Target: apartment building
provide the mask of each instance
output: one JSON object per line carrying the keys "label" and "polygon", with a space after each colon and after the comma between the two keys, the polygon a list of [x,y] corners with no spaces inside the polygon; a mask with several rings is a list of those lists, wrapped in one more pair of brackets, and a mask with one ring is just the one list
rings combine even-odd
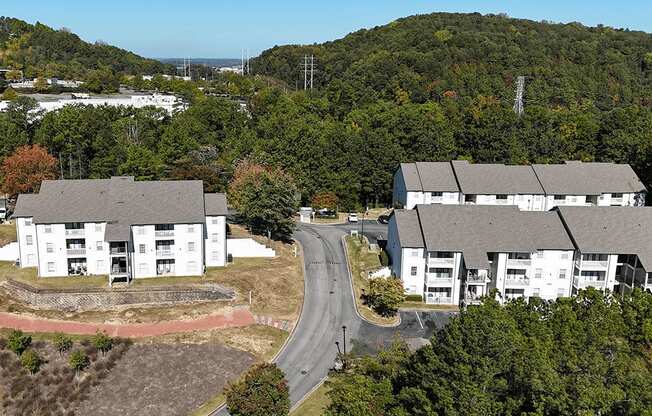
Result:
{"label": "apartment building", "polygon": [[652,291],[652,207],[603,207],[593,208],[561,206],[555,209],[559,214],[576,248],[573,270],[572,293],[589,286],[619,292],[628,292],[634,287]]}
{"label": "apartment building", "polygon": [[520,210],[515,206],[449,205],[436,204],[432,205],[418,205],[412,210],[395,210],[389,222],[387,251],[391,259],[393,274],[401,279],[408,294],[421,295],[426,303],[457,305],[461,303],[474,303],[493,289],[498,289],[504,299],[538,297],[550,299],[570,295],[573,266],[573,254],[575,249],[556,212],[531,212]]}
{"label": "apartment building", "polygon": [[514,205],[526,211],[545,211],[557,206],[642,206],[645,202],[646,189],[629,165],[623,164],[570,161],[562,164],[536,165],[472,164],[467,161],[458,160],[449,162],[428,162],[402,163],[394,176],[393,202],[395,206],[412,209],[418,204]]}
{"label": "apartment building", "polygon": [[202,181],[135,181],[133,177],[113,177],[109,179],[89,180],[44,180],[38,194],[19,195],[14,216],[16,217],[20,267],[37,267],[39,277],[82,275],[108,275],[110,283],[118,280],[129,281],[135,278],[146,278],[166,275],[179,276],[202,275],[206,266],[224,266],[226,262],[226,197],[222,194],[204,194]]}
{"label": "apartment building", "polygon": [[389,221],[387,250],[391,260],[392,273],[401,279],[408,294],[421,295],[426,303],[452,304],[472,304],[495,288],[503,299],[538,297],[549,300],[576,294],[581,289],[592,287],[618,292],[628,292],[634,287],[652,291],[652,207],[589,207],[569,206],[557,207],[550,211],[523,211],[514,206],[436,205],[418,205],[414,210],[395,210]]}

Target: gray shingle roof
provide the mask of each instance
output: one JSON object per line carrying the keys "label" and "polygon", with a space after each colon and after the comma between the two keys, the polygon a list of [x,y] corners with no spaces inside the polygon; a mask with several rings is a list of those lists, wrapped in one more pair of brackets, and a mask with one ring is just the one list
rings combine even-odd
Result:
{"label": "gray shingle roof", "polygon": [[205,193],[204,197],[205,215],[210,216],[216,216],[227,215],[227,204],[226,195],[221,193]]}
{"label": "gray shingle roof", "polygon": [[[124,240],[128,234],[130,226],[138,224],[203,223],[205,219],[205,204],[202,181],[134,181],[134,177],[114,177],[110,179],[88,180],[53,180],[43,181],[39,194],[19,195],[15,216],[32,216],[34,223],[99,222],[107,222],[107,237],[111,240]],[[226,203],[225,196],[211,193],[209,207],[213,213],[221,209],[220,202]]]}
{"label": "gray shingle roof", "polygon": [[647,272],[652,272],[652,207],[564,207],[557,208],[573,239],[579,250],[583,253],[610,254],[636,254],[641,264]]}
{"label": "gray shingle roof", "polygon": [[402,163],[401,168],[406,186],[407,191],[444,192],[460,192],[450,162],[416,162],[414,163]]}
{"label": "gray shingle roof", "polygon": [[552,195],[598,195],[604,193],[628,193],[645,191],[645,187],[628,164],[600,163],[596,162],[586,163],[578,161],[568,161],[563,164],[534,164],[533,168],[546,193]]}
{"label": "gray shingle roof", "polygon": [[424,243],[417,213],[415,210],[394,210],[392,214],[396,220],[398,236],[401,247],[418,248],[424,248]]}
{"label": "gray shingle roof", "polygon": [[488,164],[472,164],[466,161],[459,160],[451,162],[453,169],[461,190],[465,194],[523,194],[542,195],[544,191],[535,174],[530,166],[520,165]]}
{"label": "gray shingle roof", "polygon": [[467,268],[488,269],[487,253],[498,252],[532,252],[543,249],[574,250],[573,245],[556,213],[552,212],[521,211],[515,206],[426,205],[425,205],[418,205],[416,209],[423,234],[423,240],[428,251],[447,251],[462,252]]}

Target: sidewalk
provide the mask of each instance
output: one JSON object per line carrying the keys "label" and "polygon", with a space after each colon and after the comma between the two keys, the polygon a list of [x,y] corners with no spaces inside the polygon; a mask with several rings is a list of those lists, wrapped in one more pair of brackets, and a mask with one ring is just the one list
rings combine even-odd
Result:
{"label": "sidewalk", "polygon": [[225,328],[247,326],[257,323],[254,317],[247,308],[236,308],[227,313],[218,315],[211,315],[191,320],[167,321],[154,323],[132,324],[99,324],[80,322],[33,318],[9,313],[0,313],[0,327],[22,330],[28,332],[62,332],[70,334],[93,335],[99,330],[104,331],[111,336],[136,338],[163,335],[173,333],[202,331]]}

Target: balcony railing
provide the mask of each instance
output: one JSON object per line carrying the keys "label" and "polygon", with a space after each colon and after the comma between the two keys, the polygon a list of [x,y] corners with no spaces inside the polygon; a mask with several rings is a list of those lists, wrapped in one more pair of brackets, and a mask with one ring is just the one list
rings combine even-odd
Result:
{"label": "balcony railing", "polygon": [[174,235],[174,230],[155,230],[155,237],[173,237]]}
{"label": "balcony railing", "polygon": [[526,267],[531,265],[531,259],[508,259],[507,262],[507,266],[515,266]]}
{"label": "balcony railing", "polygon": [[83,228],[81,229],[65,229],[65,235],[68,236],[76,236],[74,237],[84,236],[84,230]]}
{"label": "balcony railing", "polygon": [[113,275],[123,275],[127,274],[127,268],[125,267],[112,267],[110,271],[110,274]]}
{"label": "balcony railing", "polygon": [[483,284],[485,283],[487,278],[486,276],[472,275],[467,275],[466,282],[467,280],[467,283],[479,284]]}
{"label": "balcony railing", "polygon": [[608,266],[608,261],[604,260],[583,260],[582,259],[581,264],[582,269],[591,268],[607,268]]}
{"label": "balcony railing", "polygon": [[454,265],[454,258],[440,257],[429,257],[428,260],[428,264],[434,266],[448,266],[453,267]]}
{"label": "balcony railing", "polygon": [[600,288],[604,287],[605,283],[605,279],[597,279],[593,277],[589,278],[589,277],[574,276],[573,279],[573,287],[574,285],[577,289],[591,287]]}
{"label": "balcony railing", "polygon": [[172,250],[156,250],[156,256],[159,257],[173,257],[174,255],[174,251]]}
{"label": "balcony railing", "polygon": [[452,298],[450,297],[436,296],[429,296],[432,294],[427,294],[426,299],[426,303],[429,304],[451,304],[452,302]]}
{"label": "balcony railing", "polygon": [[429,286],[434,286],[444,284],[444,285],[448,285],[452,284],[453,280],[454,279],[450,276],[446,277],[447,276],[439,276],[432,274],[428,274],[426,278],[426,285]]}
{"label": "balcony railing", "polygon": [[528,278],[507,278],[505,282],[506,286],[529,286],[530,284],[530,279]]}
{"label": "balcony railing", "polygon": [[122,247],[123,248],[111,248],[110,251],[110,255],[115,256],[124,256],[128,253],[127,252],[126,248]]}
{"label": "balcony railing", "polygon": [[72,256],[86,255],[86,248],[68,248],[67,251],[67,255]]}

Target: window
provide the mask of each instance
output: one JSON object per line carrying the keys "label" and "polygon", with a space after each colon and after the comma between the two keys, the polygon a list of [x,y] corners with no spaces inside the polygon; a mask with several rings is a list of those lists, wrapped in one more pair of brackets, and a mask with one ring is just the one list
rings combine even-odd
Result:
{"label": "window", "polygon": [[30,218],[26,218],[24,221],[25,226],[31,226],[32,224],[32,219]]}
{"label": "window", "polygon": [[217,243],[219,241],[218,239],[218,235],[217,233],[213,233],[212,235],[211,233],[211,240],[213,243]]}
{"label": "window", "polygon": [[211,220],[212,224],[218,224],[218,222],[219,222],[217,217],[213,217]]}
{"label": "window", "polygon": [[28,254],[27,257],[27,264],[30,265],[34,263],[34,254]]}
{"label": "window", "polygon": [[567,270],[565,269],[560,269],[559,272],[559,279],[565,279],[567,274]]}
{"label": "window", "polygon": [[428,270],[429,274],[433,274],[435,278],[446,279],[450,278],[451,274],[451,269],[447,268],[435,268],[433,267]]}
{"label": "window", "polygon": [[412,266],[410,271],[410,275],[413,276],[417,276],[417,268],[416,266]]}
{"label": "window", "polygon": [[190,233],[194,233],[194,224],[188,224],[187,228],[187,232]]}
{"label": "window", "polygon": [[31,235],[26,235],[26,245],[32,245],[33,243],[33,236]]}
{"label": "window", "polygon": [[44,226],[44,232],[47,233],[52,233],[52,228],[51,224],[47,224],[45,225]]}
{"label": "window", "polygon": [[523,260],[529,260],[531,257],[530,253],[516,252],[512,252],[508,253],[508,259]]}
{"label": "window", "polygon": [[148,272],[148,267],[147,263],[139,263],[138,266],[138,273],[142,275],[147,274]]}
{"label": "window", "polygon": [[46,252],[48,253],[52,253],[54,252],[54,248],[52,243],[46,243]]}
{"label": "window", "polygon": [[535,271],[535,277],[536,279],[540,279],[542,276],[542,270],[541,268],[537,268]]}
{"label": "window", "polygon": [[219,260],[219,253],[216,251],[212,251],[211,254],[211,260],[215,261]]}
{"label": "window", "polygon": [[187,264],[188,273],[189,272],[196,272],[197,270],[197,262],[195,261],[189,261]]}
{"label": "window", "polygon": [[540,259],[544,258],[544,252],[542,251],[538,251],[534,253],[535,257],[536,258]]}
{"label": "window", "polygon": [[500,194],[496,195],[496,200],[500,200],[505,201],[509,198],[508,197],[506,194]]}
{"label": "window", "polygon": [[104,260],[97,260],[96,263],[96,270],[99,274],[100,273],[104,270]]}
{"label": "window", "polygon": [[576,196],[572,196],[571,198],[571,202],[574,203],[578,202],[577,201],[577,197]]}
{"label": "window", "polygon": [[434,198],[439,198],[443,197],[443,192],[431,192],[431,197]]}
{"label": "window", "polygon": [[566,296],[566,292],[564,288],[559,288],[557,292],[557,297],[564,297]]}
{"label": "window", "polygon": [[474,203],[476,199],[476,195],[472,194],[467,194],[469,195],[465,195],[465,202],[470,203]]}
{"label": "window", "polygon": [[569,253],[567,252],[562,252],[561,255],[561,259],[565,260],[569,258]]}
{"label": "window", "polygon": [[411,250],[411,257],[418,257],[419,255],[419,250],[413,250],[415,249]]}
{"label": "window", "polygon": [[188,242],[188,252],[194,252],[195,250],[195,242]]}
{"label": "window", "polygon": [[102,251],[103,249],[103,242],[101,241],[97,241],[96,244],[96,250],[98,251]]}
{"label": "window", "polygon": [[54,272],[55,272],[55,263],[53,262],[48,262],[47,265],[47,271],[51,273]]}
{"label": "window", "polygon": [[102,230],[102,224],[100,223],[95,223],[94,228],[95,228],[95,232],[101,232]]}
{"label": "window", "polygon": [[143,226],[138,226],[137,225],[136,230],[137,235],[144,235],[145,233],[145,227]]}
{"label": "window", "polygon": [[612,196],[612,198],[619,199],[617,198],[622,198],[623,196],[623,194],[621,193],[613,193]]}
{"label": "window", "polygon": [[532,293],[532,297],[538,297],[536,298],[540,297],[540,289],[538,288],[534,288]]}
{"label": "window", "polygon": [[146,252],[146,245],[144,244],[139,244],[139,253],[141,254],[145,254]]}
{"label": "window", "polygon": [[557,201],[565,201],[566,197],[565,195],[554,195],[554,200]]}

